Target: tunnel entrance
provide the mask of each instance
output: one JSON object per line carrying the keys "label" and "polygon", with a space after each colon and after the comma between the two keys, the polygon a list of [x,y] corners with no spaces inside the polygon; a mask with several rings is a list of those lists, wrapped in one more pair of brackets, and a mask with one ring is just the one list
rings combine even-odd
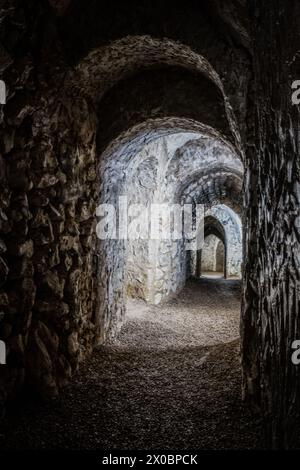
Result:
{"label": "tunnel entrance", "polygon": [[[119,238],[115,229],[112,239],[104,237],[98,241],[98,258],[106,262],[106,283],[101,279],[100,288],[100,314],[103,319],[102,331],[109,336],[114,333],[126,315],[127,298],[140,299],[147,303],[157,305],[178,295],[191,276],[199,276],[200,264],[205,262],[204,270],[216,271],[217,253],[217,243],[212,248],[212,264],[206,252],[208,240],[216,240],[216,234],[223,243],[223,262],[221,258],[222,250],[218,251],[218,263],[223,265],[223,276],[241,276],[242,245],[242,232],[240,218],[232,208],[241,211],[240,193],[242,184],[243,165],[228,143],[217,135],[212,136],[205,126],[200,127],[193,121],[167,118],[145,123],[135,127],[106,150],[101,159],[100,175],[102,183],[100,191],[102,212],[98,211],[99,220],[98,225],[108,235],[110,229],[104,228],[107,223],[107,208],[110,204],[120,209],[120,202],[126,205],[126,235]],[[175,238],[169,227],[174,227],[174,208],[191,207],[191,220],[194,216],[196,208],[202,211],[198,226],[202,227],[202,236],[205,241],[203,249],[189,247],[184,237],[182,219]],[[154,205],[159,211],[159,227],[163,236],[157,238],[149,237],[149,219]]]}
{"label": "tunnel entrance", "polygon": [[[243,163],[232,145],[217,131],[192,119],[168,117],[147,120],[131,127],[114,139],[101,155],[99,171],[100,179],[100,204],[108,204],[126,200],[128,212],[128,236],[134,230],[137,238],[97,240],[98,261],[102,268],[99,280],[99,309],[101,325],[102,360],[106,362],[105,354],[127,358],[122,364],[123,378],[119,381],[116,375],[113,387],[122,387],[133,412],[145,415],[152,435],[156,420],[152,399],[137,387],[133,391],[127,380],[132,372],[127,360],[134,361],[136,369],[155,397],[159,396],[164,408],[160,410],[160,419],[172,443],[170,418],[178,440],[181,417],[177,420],[173,414],[181,387],[177,390],[177,383],[185,384],[187,393],[191,393],[192,384],[188,369],[193,362],[198,365],[203,387],[213,387],[214,377],[205,373],[206,368],[222,360],[223,347],[233,363],[234,384],[238,376],[237,355],[239,336],[241,292],[242,229],[239,215],[242,211]],[[203,240],[213,235],[222,243],[221,247],[214,246],[214,269],[222,265],[222,278],[213,280],[200,275],[203,248],[186,249],[185,240],[168,237],[157,240],[149,239],[143,232],[149,221],[144,216],[150,204],[169,206],[190,204],[194,208],[198,205],[202,207],[200,224],[203,229]],[[144,425],[140,423],[133,431],[132,442],[143,446]],[[189,413],[191,428],[195,432],[199,422]],[[226,385],[223,379],[216,388],[222,396]],[[117,366],[113,359],[104,374],[112,372]],[[118,400],[113,391],[108,393],[113,404]],[[148,404],[142,404],[137,397],[141,394]],[[161,218],[161,228],[165,229],[166,219]],[[110,410],[106,409],[108,423],[111,418]],[[158,444],[163,437],[159,431],[157,437]],[[120,427],[127,425],[125,417]],[[183,439],[187,439],[187,434],[183,431]],[[119,403],[123,410],[124,399]],[[236,275],[236,280],[226,279]],[[203,402],[208,400],[204,392]],[[182,374],[177,375],[180,366]],[[173,376],[174,366],[177,371]]]}
{"label": "tunnel entrance", "polygon": [[214,235],[210,235],[205,238],[204,243],[202,250],[201,257],[201,276],[209,277],[218,278],[226,277],[225,268],[225,249],[224,242],[219,238]]}
{"label": "tunnel entrance", "polygon": [[219,205],[218,204],[207,210],[204,220],[204,241],[202,249],[197,252],[195,275],[198,277],[202,276],[232,278],[241,279],[242,273],[242,262],[243,258],[242,241],[242,226],[239,214],[229,207],[223,204]]}
{"label": "tunnel entrance", "polygon": [[[182,383],[188,395],[193,393],[193,382],[189,368],[198,367],[204,389],[215,387],[215,377],[204,371],[221,361],[223,355],[234,363],[232,384],[238,382],[239,372],[238,359],[241,292],[242,229],[240,219],[242,208],[244,165],[233,116],[220,81],[207,62],[198,56],[193,56],[193,75],[190,61],[186,64],[186,55],[179,45],[167,41],[162,44],[152,38],[132,38],[115,45],[120,50],[106,50],[106,61],[113,52],[114,62],[113,85],[98,96],[97,109],[99,124],[97,140],[99,191],[98,205],[111,205],[118,207],[121,200],[127,207],[127,237],[118,237],[119,225],[113,238],[98,239],[96,244],[97,266],[96,315],[99,325],[98,343],[102,348],[101,359],[106,365],[103,375],[113,374],[114,378],[108,395],[111,403],[119,401],[114,387],[121,387],[134,414],[145,416],[149,429],[136,418],[137,426],[132,431],[131,442],[142,446],[148,430],[152,436],[158,418],[172,443],[171,421],[176,429],[175,434],[178,441],[182,419],[175,419],[174,412],[183,389],[178,383]],[[170,235],[159,239],[148,238],[146,227],[150,226],[146,215],[152,205],[169,208],[188,205],[192,207],[191,220],[195,221],[196,207],[201,207],[200,225],[203,230],[203,239],[215,234],[224,245],[215,251],[215,269],[222,267],[223,279],[209,279],[201,276],[201,245],[187,250],[187,236],[174,238]],[[103,52],[86,59],[79,67],[91,71],[91,86],[99,92],[95,70],[101,68]],[[127,74],[123,68],[128,40],[131,54]],[[195,433],[200,422],[188,412],[190,427]],[[121,358],[123,379],[116,377],[116,357]],[[219,393],[224,397],[226,385],[223,379],[212,394]],[[201,398],[205,404],[207,393],[200,394],[191,399],[192,408]],[[168,233],[168,217],[160,217],[161,230]],[[154,410],[157,396],[162,406],[158,416]],[[126,416],[125,405],[123,398],[120,402],[122,417]],[[226,359],[224,363],[224,378],[230,368]],[[139,90],[143,100],[143,108],[136,99]],[[139,65],[144,47],[145,53],[142,71]],[[98,212],[97,224],[107,216]],[[107,423],[111,422],[112,416],[106,407]],[[178,83],[187,91],[178,94]],[[182,439],[187,440],[189,435],[182,429]],[[152,93],[149,83],[155,84],[156,94]],[[137,57],[135,52],[135,40],[139,41]],[[132,390],[130,375],[137,384]],[[162,434],[158,430],[157,443],[161,442]],[[130,362],[135,363],[135,373],[131,370]],[[126,113],[118,114],[117,109],[126,109]],[[168,54],[176,49],[176,65],[173,54]],[[122,59],[118,70],[119,53]],[[145,391],[152,390],[153,398]],[[108,365],[106,354],[112,359]],[[120,427],[126,426],[126,417]],[[99,364],[95,351],[95,364]]]}

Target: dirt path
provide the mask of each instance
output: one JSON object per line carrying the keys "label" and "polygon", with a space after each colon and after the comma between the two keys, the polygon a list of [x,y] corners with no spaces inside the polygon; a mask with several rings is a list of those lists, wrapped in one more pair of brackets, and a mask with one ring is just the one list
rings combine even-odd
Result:
{"label": "dirt path", "polygon": [[53,402],[40,403],[28,401],[21,411],[15,408],[5,422],[0,439],[0,448],[145,449],[254,448],[261,443],[260,423],[242,406],[239,358],[239,282],[219,279],[191,280],[179,297],[161,306],[148,306],[138,301],[130,302],[127,320],[114,342],[99,349],[81,368],[80,372],[62,393],[61,397]]}

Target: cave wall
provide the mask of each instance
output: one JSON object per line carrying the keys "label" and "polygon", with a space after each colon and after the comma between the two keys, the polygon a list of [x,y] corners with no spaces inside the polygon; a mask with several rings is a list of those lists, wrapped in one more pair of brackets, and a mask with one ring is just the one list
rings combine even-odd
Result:
{"label": "cave wall", "polygon": [[291,83],[300,76],[299,64],[300,36],[299,20],[300,16],[300,3],[294,0],[288,2],[281,0],[260,2],[256,0],[249,0],[249,7],[253,31],[254,94],[251,99],[255,99],[255,117],[250,113],[248,117],[249,126],[248,147],[246,156],[245,205],[246,242],[242,327],[244,386],[244,395],[262,408],[267,424],[267,440],[275,447],[291,446],[297,436],[296,425],[299,420],[300,369],[291,362],[292,342],[300,336],[299,297],[300,274],[299,241],[299,174],[299,107],[293,105],[291,98]]}
{"label": "cave wall", "polygon": [[96,116],[92,106],[84,97],[65,94],[62,87],[66,69],[55,32],[50,32],[56,21],[47,3],[42,1],[38,8],[34,2],[13,2],[2,11],[1,40],[4,48],[5,69],[3,76],[8,88],[7,104],[2,107],[1,132],[1,210],[0,309],[1,313],[0,336],[7,344],[7,365],[1,378],[3,395],[11,397],[26,383],[45,395],[57,394],[59,387],[65,384],[83,356],[91,351],[97,328],[94,321],[93,257],[91,238],[95,238],[94,213],[96,197],[95,144]]}

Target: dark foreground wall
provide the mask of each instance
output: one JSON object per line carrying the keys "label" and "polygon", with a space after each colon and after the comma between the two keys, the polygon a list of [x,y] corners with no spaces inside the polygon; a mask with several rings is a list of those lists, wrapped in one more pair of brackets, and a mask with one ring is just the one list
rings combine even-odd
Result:
{"label": "dark foreground wall", "polygon": [[[300,128],[299,107],[292,105],[291,90],[292,81],[300,78],[300,3],[296,0],[272,0],[262,1],[250,0],[249,4],[253,27],[255,121],[253,131],[253,141],[247,152],[247,159],[245,219],[246,223],[246,257],[242,324],[243,346],[244,388],[246,396],[261,406],[268,421],[268,433],[273,435],[273,446],[282,446],[292,439],[299,414],[300,382],[300,367],[292,364],[291,359],[292,352],[291,345],[294,340],[300,338],[300,242],[300,181],[299,132]],[[249,131],[253,128],[250,122]]]}

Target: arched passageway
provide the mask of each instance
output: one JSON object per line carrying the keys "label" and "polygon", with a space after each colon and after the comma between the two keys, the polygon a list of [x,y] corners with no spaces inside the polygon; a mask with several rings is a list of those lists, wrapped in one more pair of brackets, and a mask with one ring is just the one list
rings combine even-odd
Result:
{"label": "arched passageway", "polygon": [[214,235],[210,235],[205,238],[203,247],[200,254],[199,254],[201,262],[201,275],[211,275],[221,277],[226,277],[225,266],[225,254],[224,243],[221,239]]}
{"label": "arched passageway", "polygon": [[[160,205],[160,209],[167,208],[168,213],[175,204],[190,203],[202,205],[203,212],[218,201],[235,198],[234,188],[237,194],[241,185],[243,168],[241,162],[231,145],[215,131],[192,120],[169,118],[146,121],[146,122],[128,132],[107,149],[101,159],[100,171],[102,184],[100,200],[102,204],[112,204],[119,208],[120,197],[128,206],[129,216],[132,207],[136,209],[135,218],[143,217],[152,204]],[[99,258],[107,261],[102,264],[110,283],[108,290],[105,282],[100,293],[100,318],[105,316],[101,309],[110,309],[109,321],[113,323],[121,320],[125,310],[125,298],[128,293],[152,303],[158,303],[179,292],[184,285],[188,274],[187,269],[186,250],[183,239],[172,240],[171,236],[167,234],[160,240],[151,239],[146,235],[140,234],[132,240],[128,229],[129,240],[105,240],[99,242]],[[108,323],[102,326],[103,332],[114,329]],[[143,218],[141,225],[149,224],[149,218]],[[111,304],[107,305],[105,300],[109,294]],[[121,317],[114,320],[116,310]],[[199,196],[198,190],[203,190]],[[237,206],[238,199],[234,201]],[[232,174],[234,179],[229,179]]]}
{"label": "arched passageway", "polygon": [[238,214],[234,212],[231,208],[223,204],[213,206],[213,207],[206,212],[206,215],[204,229],[208,237],[210,233],[216,237],[212,240],[215,242],[210,247],[212,258],[212,263],[209,263],[208,267],[213,268],[208,270],[216,271],[216,262],[217,250],[216,235],[223,244],[224,260],[224,274],[225,278],[234,277],[241,278],[242,272],[242,262],[243,258],[242,241],[242,226],[240,218]]}

